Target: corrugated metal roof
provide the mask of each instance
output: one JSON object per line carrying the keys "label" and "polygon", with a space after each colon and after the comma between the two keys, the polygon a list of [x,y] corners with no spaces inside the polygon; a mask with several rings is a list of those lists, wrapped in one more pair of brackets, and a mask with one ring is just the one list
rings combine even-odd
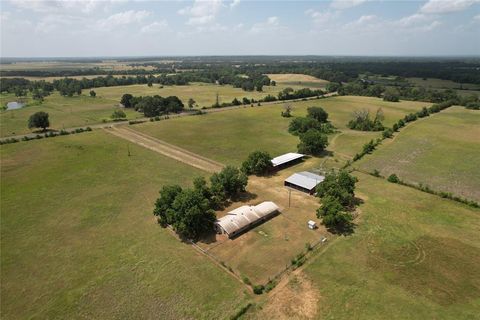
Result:
{"label": "corrugated metal roof", "polygon": [[295,153],[289,153],[273,158],[271,161],[274,167],[278,166],[285,163],[298,159],[302,158],[305,156],[303,154]]}
{"label": "corrugated metal roof", "polygon": [[278,210],[278,206],[274,203],[270,201],[267,201],[255,206],[251,206],[245,205],[235,209],[231,211],[225,216],[217,220],[216,222],[227,234],[231,234],[246,227],[251,224],[264,217]]}
{"label": "corrugated metal roof", "polygon": [[321,182],[325,179],[325,177],[310,172],[304,171],[303,172],[295,173],[289,177],[284,181],[301,187],[306,189],[311,190],[314,188]]}

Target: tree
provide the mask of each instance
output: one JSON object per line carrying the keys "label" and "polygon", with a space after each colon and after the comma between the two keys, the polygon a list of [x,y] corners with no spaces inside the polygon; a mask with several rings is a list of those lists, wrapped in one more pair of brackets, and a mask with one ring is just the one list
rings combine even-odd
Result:
{"label": "tree", "polygon": [[28,121],[28,127],[29,129],[36,128],[41,128],[45,131],[47,127],[51,126],[50,125],[49,120],[49,114],[45,112],[41,111],[35,113],[31,115]]}
{"label": "tree", "polygon": [[213,228],[213,224],[216,218],[215,213],[210,207],[209,200],[204,197],[200,191],[191,189],[187,189],[180,192],[175,198],[170,209],[169,208],[166,215],[173,220],[172,225],[173,229],[181,236],[190,239],[196,240],[203,234],[212,230]]}
{"label": "tree", "polygon": [[125,119],[126,117],[126,115],[124,111],[119,109],[115,109],[117,110],[114,110],[111,116],[111,118],[115,120],[118,119]]}
{"label": "tree", "polygon": [[238,169],[234,167],[230,166],[226,166],[221,172],[213,174],[210,179],[211,183],[212,192],[220,197],[223,196],[227,198],[233,198],[241,192],[245,191],[248,181],[248,177],[242,172]]}
{"label": "tree", "polygon": [[327,122],[328,116],[328,114],[323,108],[319,107],[309,107],[307,110],[308,114],[307,117],[312,118],[316,120],[321,123],[323,123]]}
{"label": "tree", "polygon": [[130,108],[133,107],[132,102],[133,96],[130,94],[124,94],[121,99],[120,103],[126,108]]}
{"label": "tree", "polygon": [[387,88],[384,93],[384,95],[383,100],[386,101],[395,102],[399,102],[399,95],[400,95],[397,89],[391,88]]}
{"label": "tree", "polygon": [[182,188],[178,185],[167,185],[162,188],[160,192],[160,197],[156,200],[154,209],[153,214],[157,216],[158,222],[164,227],[174,222],[170,218],[169,220],[167,214],[168,210],[172,208],[172,205],[177,195],[182,192]]}
{"label": "tree", "polygon": [[188,106],[191,110],[193,108],[196,102],[195,101],[193,98],[189,98],[188,102]]}
{"label": "tree", "polygon": [[286,104],[285,106],[284,104],[284,111],[281,112],[281,116],[284,117],[291,117],[291,112],[293,108],[290,104]]}
{"label": "tree", "polygon": [[336,231],[341,231],[351,229],[353,217],[350,213],[344,211],[338,200],[333,197],[329,196],[323,200],[322,206],[317,210],[317,216],[322,218],[322,222],[327,228],[332,229]]}
{"label": "tree", "polygon": [[89,94],[90,94],[91,97],[96,97],[96,92],[94,90],[90,90]]}
{"label": "tree", "polygon": [[248,175],[253,174],[259,176],[267,174],[273,169],[273,166],[271,160],[272,159],[269,153],[261,151],[255,151],[250,153],[247,159],[243,162],[242,167],[242,171]]}
{"label": "tree", "polygon": [[325,149],[328,144],[328,139],[326,135],[315,129],[309,129],[308,131],[300,135],[300,143],[297,147],[299,152],[301,153],[313,155],[318,155]]}

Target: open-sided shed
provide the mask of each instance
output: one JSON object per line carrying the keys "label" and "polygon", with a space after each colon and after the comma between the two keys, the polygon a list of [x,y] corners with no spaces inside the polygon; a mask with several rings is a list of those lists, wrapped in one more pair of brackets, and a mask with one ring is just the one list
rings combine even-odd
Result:
{"label": "open-sided shed", "polygon": [[313,194],[317,185],[322,182],[326,177],[319,175],[306,171],[295,173],[290,176],[284,181],[284,185],[310,194]]}

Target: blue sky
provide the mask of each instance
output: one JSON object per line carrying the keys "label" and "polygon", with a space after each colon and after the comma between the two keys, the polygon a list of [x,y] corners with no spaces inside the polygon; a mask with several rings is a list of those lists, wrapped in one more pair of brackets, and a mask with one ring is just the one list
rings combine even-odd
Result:
{"label": "blue sky", "polygon": [[372,0],[314,1],[251,1],[243,0],[183,1],[67,0],[62,1],[28,0],[1,0],[1,53],[2,57],[95,56],[204,55],[368,55],[480,55],[480,0],[376,1]]}

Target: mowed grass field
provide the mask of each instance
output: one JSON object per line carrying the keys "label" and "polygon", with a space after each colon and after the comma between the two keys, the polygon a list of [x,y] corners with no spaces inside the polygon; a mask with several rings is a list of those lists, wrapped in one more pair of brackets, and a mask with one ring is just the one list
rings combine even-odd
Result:
{"label": "mowed grass field", "polygon": [[468,110],[463,107],[452,107],[439,113],[409,125],[398,133],[394,140],[387,140],[371,155],[365,157],[354,165],[371,173],[375,169],[385,176],[395,173],[403,180],[412,183],[420,183],[425,184],[436,190],[450,192],[456,195],[480,201],[480,171],[479,167],[480,155],[480,115],[478,111]]}
{"label": "mowed grass field", "polygon": [[204,173],[130,143],[131,157],[127,156],[127,143],[102,131],[95,131],[77,135],[1,146],[1,311],[1,319],[51,318],[124,319],[157,318],[166,319],[207,319],[228,317],[244,304],[249,295],[244,293],[245,287],[190,246],[181,242],[156,224],[152,214],[153,204],[162,185],[170,183],[189,185],[193,177]]}
{"label": "mowed grass field", "polygon": [[321,79],[316,78],[312,76],[303,74],[266,74],[269,78],[277,83],[277,85],[289,86],[293,88],[298,87],[307,87],[319,89],[323,89],[329,81]]}
{"label": "mowed grass field", "polygon": [[[323,253],[315,258],[304,270],[317,297],[316,302],[318,312],[314,317],[325,319],[477,319],[480,306],[480,237],[480,210],[475,209],[410,188],[389,183],[385,180],[358,173],[359,180],[357,194],[366,201],[360,208],[362,213],[355,232],[352,236],[335,240]],[[288,301],[277,301],[278,310],[288,307]]]}
{"label": "mowed grass field", "polygon": [[[187,117],[137,125],[132,128],[213,159],[228,164],[239,165],[253,150],[264,150],[270,152],[273,157],[283,153],[295,151],[299,140],[288,132],[288,126],[292,118],[283,118],[280,114],[283,109],[284,104],[274,104],[257,107],[247,107],[229,111],[208,114],[203,116]],[[374,138],[379,137],[381,133],[360,132],[347,129],[346,124],[351,118],[354,110],[367,109],[373,113],[381,106],[385,116],[385,125],[390,126],[407,113],[419,110],[429,104],[414,102],[402,102],[398,103],[386,102],[377,98],[343,96],[292,103],[294,116],[305,116],[309,106],[321,106],[327,111],[332,122],[343,134],[335,138],[332,134],[331,139],[335,139],[329,150],[351,157],[362,149],[363,144]]]}

